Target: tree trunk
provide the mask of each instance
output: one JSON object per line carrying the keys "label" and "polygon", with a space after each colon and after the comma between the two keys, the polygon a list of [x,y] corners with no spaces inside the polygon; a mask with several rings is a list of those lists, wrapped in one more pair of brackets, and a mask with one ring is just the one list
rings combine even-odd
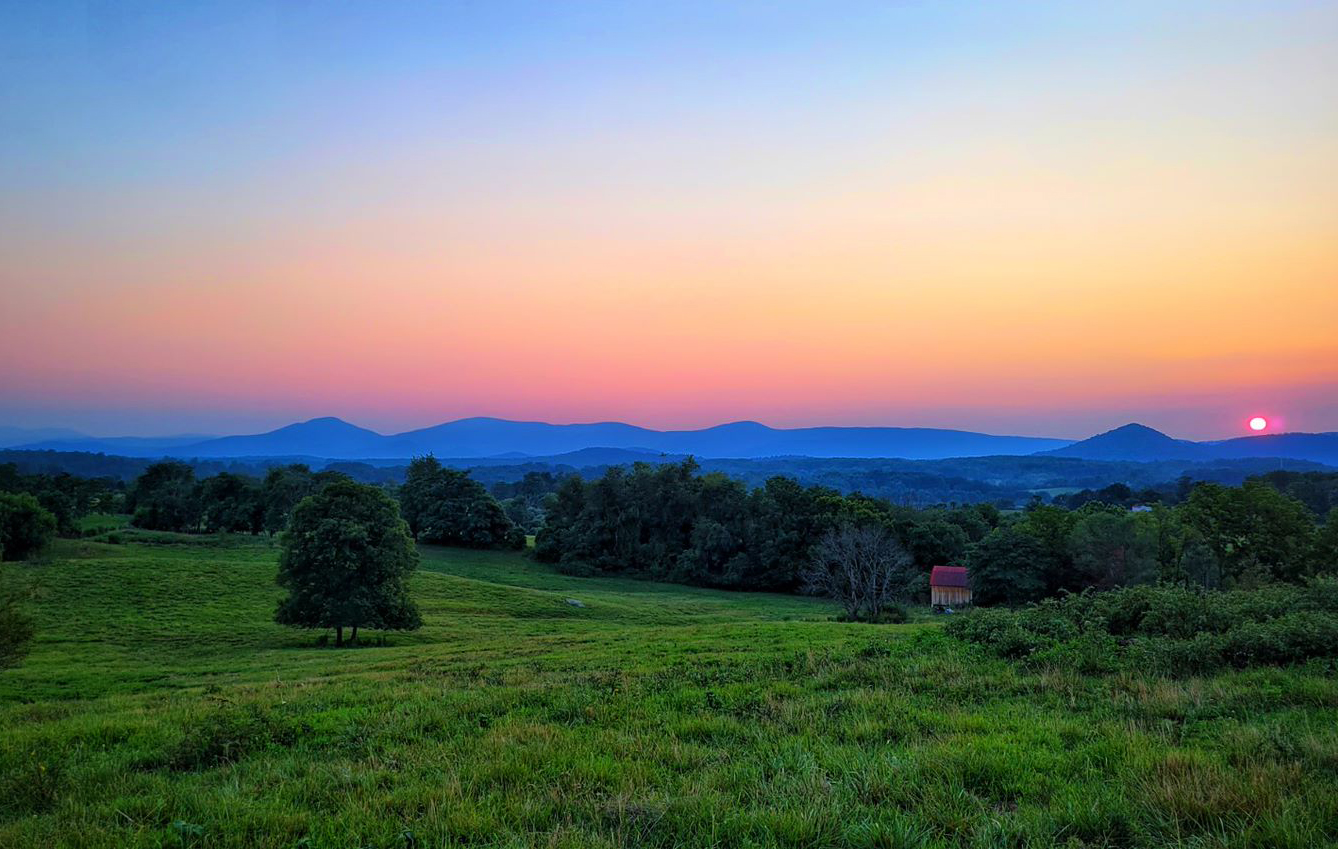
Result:
{"label": "tree trunk", "polygon": [[336,647],[342,647],[343,643],[343,630],[342,626],[336,626]]}
{"label": "tree trunk", "polygon": [[358,625],[353,625],[350,638],[350,644],[356,643],[358,631]]}

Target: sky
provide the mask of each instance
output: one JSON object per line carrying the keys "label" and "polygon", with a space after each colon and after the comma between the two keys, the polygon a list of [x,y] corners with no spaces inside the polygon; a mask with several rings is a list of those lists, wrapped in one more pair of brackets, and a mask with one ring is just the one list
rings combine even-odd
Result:
{"label": "sky", "polygon": [[776,426],[900,424],[1077,438],[1136,420],[1188,439],[1241,436],[1256,413],[1284,431],[1338,431],[1338,3],[1115,3],[502,3],[0,2],[0,425],[69,427],[97,435],[247,432],[330,414],[388,433],[476,414],[557,422],[620,420],[653,427],[693,427],[749,418]]}

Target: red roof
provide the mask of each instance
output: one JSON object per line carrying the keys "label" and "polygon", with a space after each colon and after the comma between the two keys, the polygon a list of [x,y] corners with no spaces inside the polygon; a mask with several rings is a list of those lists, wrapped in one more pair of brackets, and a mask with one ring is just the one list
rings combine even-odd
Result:
{"label": "red roof", "polygon": [[934,566],[931,571],[930,586],[944,588],[965,588],[969,587],[967,567],[958,566]]}

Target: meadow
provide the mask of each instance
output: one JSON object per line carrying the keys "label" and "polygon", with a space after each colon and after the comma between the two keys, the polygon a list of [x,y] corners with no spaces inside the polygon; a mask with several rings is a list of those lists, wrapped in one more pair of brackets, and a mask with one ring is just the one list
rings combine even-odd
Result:
{"label": "meadow", "polygon": [[426,548],[412,587],[426,625],[409,634],[367,635],[360,647],[336,650],[311,633],[273,625],[277,546],[252,537],[174,535],[115,528],[113,523],[86,540],[59,540],[42,560],[14,568],[33,589],[39,634],[26,662],[0,674],[0,847],[953,847],[1314,847],[1338,843],[1338,679],[1324,662],[1175,679],[1131,672],[1089,676],[1062,669],[1022,667],[944,634],[939,621],[923,612],[906,625],[843,624],[824,600],[725,592],[631,580],[565,577],[519,553]]}

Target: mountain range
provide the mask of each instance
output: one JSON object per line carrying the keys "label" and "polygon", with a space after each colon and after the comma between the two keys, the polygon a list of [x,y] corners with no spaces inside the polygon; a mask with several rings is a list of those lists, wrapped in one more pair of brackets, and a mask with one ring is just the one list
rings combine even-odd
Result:
{"label": "mountain range", "polygon": [[1338,433],[1285,433],[1206,442],[1179,440],[1141,424],[1131,424],[1079,441],[1020,436],[1005,436],[937,428],[849,427],[774,428],[747,420],[696,430],[659,431],[618,422],[561,425],[490,418],[469,418],[388,436],[330,416],[288,425],[266,433],[217,437],[196,436],[95,438],[64,432],[20,442],[15,428],[0,430],[9,447],[37,450],[78,451],[137,457],[175,456],[184,458],[303,457],[345,460],[400,459],[430,453],[449,458],[504,459],[547,457],[597,449],[621,452],[628,457],[670,455],[743,459],[776,457],[941,459],[963,457],[1032,455],[1141,462],[1172,460],[1199,461],[1270,457],[1304,460],[1338,466]]}
{"label": "mountain range", "polygon": [[820,457],[893,457],[914,459],[1030,453],[1068,445],[1068,440],[996,435],[932,428],[856,427],[772,428],[756,422],[737,422],[696,430],[659,431],[618,422],[560,425],[489,418],[469,418],[388,436],[330,416],[285,426],[266,433],[205,439],[190,443],[178,437],[163,440],[86,438],[43,440],[15,448],[112,453],[130,456],[235,457],[308,456],[338,459],[404,458],[427,453],[456,458],[549,456],[592,448],[612,448],[662,454],[747,458],[793,455]]}

